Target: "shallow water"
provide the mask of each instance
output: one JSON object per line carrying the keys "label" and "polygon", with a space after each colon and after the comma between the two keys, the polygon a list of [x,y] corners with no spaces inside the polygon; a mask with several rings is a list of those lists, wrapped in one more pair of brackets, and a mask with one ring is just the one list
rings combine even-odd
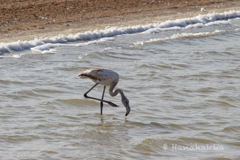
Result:
{"label": "shallow water", "polygon": [[[239,81],[240,75],[240,33],[239,29],[240,19],[227,19],[228,23],[219,23],[197,27],[187,27],[169,28],[161,31],[152,29],[136,33],[111,36],[90,41],[79,41],[56,44],[52,42],[47,51],[39,52],[27,49],[3,54],[0,60],[1,75],[0,82],[0,118],[1,122],[0,133],[0,159],[7,159],[224,159],[239,159],[240,133],[239,107],[240,101],[240,85]],[[120,96],[112,97],[107,93],[104,99],[109,100],[121,106],[115,109],[104,103],[103,116],[100,116],[100,103],[95,101],[86,99],[82,96],[94,83],[90,80],[77,78],[78,73],[85,69],[100,66],[117,71],[121,77],[117,88],[122,88],[130,101],[131,111],[128,117],[125,117],[125,109],[121,103]],[[99,85],[89,95],[101,98],[103,87]]]}

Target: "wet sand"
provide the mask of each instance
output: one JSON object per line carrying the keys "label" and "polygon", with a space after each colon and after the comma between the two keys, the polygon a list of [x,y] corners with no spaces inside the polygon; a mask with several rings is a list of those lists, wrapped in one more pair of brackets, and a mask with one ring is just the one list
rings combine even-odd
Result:
{"label": "wet sand", "polygon": [[151,23],[155,21],[164,21],[170,19],[174,19],[195,16],[199,14],[205,14],[215,12],[220,12],[240,9],[240,1],[236,0],[171,0],[125,0],[13,0],[9,1],[5,0],[0,0],[1,3],[0,8],[0,28],[1,42],[8,42],[20,40],[28,40],[41,37],[52,36],[60,34],[74,34],[78,32],[83,32],[88,30],[103,29],[108,26],[120,26],[137,25]]}

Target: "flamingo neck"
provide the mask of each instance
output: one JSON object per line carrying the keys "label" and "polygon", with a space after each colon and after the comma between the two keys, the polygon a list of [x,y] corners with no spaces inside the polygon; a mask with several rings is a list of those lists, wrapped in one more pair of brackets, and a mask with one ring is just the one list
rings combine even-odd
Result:
{"label": "flamingo neck", "polygon": [[116,89],[113,93],[113,90],[117,84],[119,82],[115,82],[110,86],[109,90],[109,94],[113,97],[117,95],[119,92],[121,95],[121,97],[122,99],[126,97],[125,96],[122,90],[120,89]]}

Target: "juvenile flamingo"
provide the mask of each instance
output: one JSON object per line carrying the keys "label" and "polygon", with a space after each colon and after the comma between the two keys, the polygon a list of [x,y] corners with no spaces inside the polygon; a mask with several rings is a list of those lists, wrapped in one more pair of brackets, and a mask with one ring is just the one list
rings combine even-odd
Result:
{"label": "juvenile flamingo", "polygon": [[[85,93],[84,96],[86,98],[92,99],[100,101],[100,106],[101,116],[102,114],[103,106],[103,102],[105,102],[112,106],[113,107],[118,107],[117,105],[109,101],[104,100],[104,95],[106,87],[106,86],[110,86],[109,89],[109,94],[113,97],[120,93],[121,95],[122,104],[126,107],[126,112],[125,116],[127,116],[130,112],[129,100],[126,97],[121,89],[117,89],[113,92],[114,87],[116,86],[119,80],[119,76],[118,73],[108,69],[99,67],[95,67],[83,71],[77,76],[80,78],[90,78],[92,81],[96,83],[96,84]],[[98,85],[98,84],[102,84],[104,86],[102,96],[102,98],[100,99],[92,97],[90,97],[87,95],[92,89]]]}

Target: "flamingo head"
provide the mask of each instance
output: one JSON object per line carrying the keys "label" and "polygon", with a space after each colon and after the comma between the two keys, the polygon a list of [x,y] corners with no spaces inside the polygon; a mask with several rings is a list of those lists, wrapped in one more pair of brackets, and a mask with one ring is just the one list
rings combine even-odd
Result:
{"label": "flamingo head", "polygon": [[129,104],[129,100],[124,96],[122,100],[122,104],[124,105],[126,109],[126,113],[125,116],[127,116],[129,114],[131,110]]}

